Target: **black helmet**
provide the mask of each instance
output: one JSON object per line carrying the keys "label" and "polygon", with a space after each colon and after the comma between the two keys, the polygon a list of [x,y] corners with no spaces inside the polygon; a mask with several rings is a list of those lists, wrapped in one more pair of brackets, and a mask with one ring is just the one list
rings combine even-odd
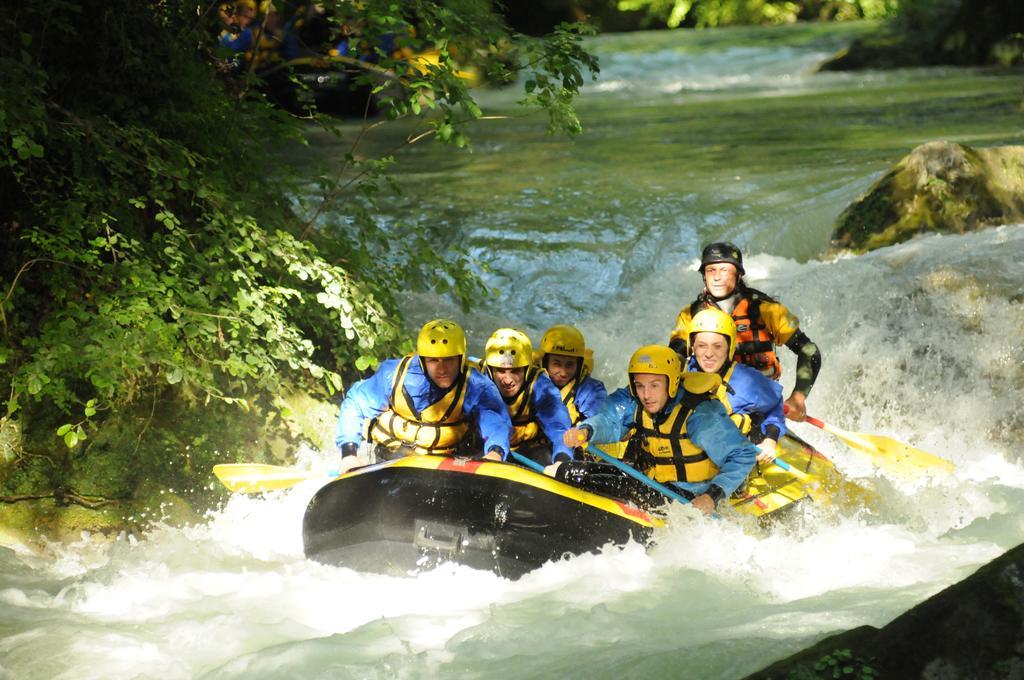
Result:
{"label": "black helmet", "polygon": [[703,274],[705,267],[710,264],[721,263],[729,263],[735,265],[740,275],[745,273],[742,261],[742,253],[734,244],[727,242],[718,242],[710,244],[704,248],[701,258],[701,263],[699,271]]}

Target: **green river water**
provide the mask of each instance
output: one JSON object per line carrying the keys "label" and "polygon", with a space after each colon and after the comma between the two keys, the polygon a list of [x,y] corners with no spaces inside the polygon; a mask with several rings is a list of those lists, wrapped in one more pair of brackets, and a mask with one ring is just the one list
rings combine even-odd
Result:
{"label": "green river water", "polygon": [[[825,365],[808,405],[812,414],[848,429],[887,434],[956,462],[952,476],[903,482],[879,475],[863,457],[808,426],[794,428],[880,497],[878,507],[833,513],[811,506],[769,535],[752,534],[730,521],[706,522],[679,507],[651,550],[634,545],[552,563],[515,582],[453,565],[405,577],[373,575],[311,563],[302,557],[300,518],[317,482],[266,498],[236,497],[196,527],[157,529],[143,539],[83,540],[42,554],[0,550],[0,677],[21,678],[633,678],[738,678],[838,630],[865,624],[881,625],[1021,541],[1024,494],[1024,368],[1024,225],[1007,225],[963,236],[932,236],[858,257],[823,258],[835,217],[882,172],[921,142],[942,139],[978,146],[1024,143],[1023,74],[958,68],[812,75],[812,67],[866,27],[795,27],[610,35],[593,41],[603,69],[578,102],[586,133],[574,140],[546,136],[542,117],[520,115],[511,90],[481,93],[485,113],[513,117],[474,125],[471,155],[424,143],[398,152],[402,196],[387,200],[387,220],[439,225],[447,243],[465,248],[482,262],[498,298],[464,315],[444,297],[421,293],[403,298],[413,323],[451,313],[467,324],[473,352],[498,325],[515,324],[536,338],[550,323],[575,322],[598,353],[596,374],[612,388],[622,385],[625,360],[640,343],[664,342],[678,310],[700,290],[695,258],[709,239],[731,239],[744,247],[751,284],[783,298],[822,350]],[[361,149],[367,153],[395,146],[409,130],[385,125]],[[328,466],[334,452],[305,451],[299,465]],[[344,144],[317,138],[319,153],[342,154]],[[784,385],[790,387],[794,362],[786,355]]]}

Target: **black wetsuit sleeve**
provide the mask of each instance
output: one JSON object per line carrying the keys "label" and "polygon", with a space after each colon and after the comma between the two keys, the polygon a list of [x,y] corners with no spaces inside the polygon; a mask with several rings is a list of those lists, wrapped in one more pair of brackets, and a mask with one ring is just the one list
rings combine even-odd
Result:
{"label": "black wetsuit sleeve", "polygon": [[780,428],[775,425],[766,425],[764,433],[764,438],[773,440],[777,442],[780,436]]}
{"label": "black wetsuit sleeve", "polygon": [[821,368],[821,354],[819,348],[801,330],[797,330],[785,345],[797,355],[796,379],[794,389],[808,396]]}

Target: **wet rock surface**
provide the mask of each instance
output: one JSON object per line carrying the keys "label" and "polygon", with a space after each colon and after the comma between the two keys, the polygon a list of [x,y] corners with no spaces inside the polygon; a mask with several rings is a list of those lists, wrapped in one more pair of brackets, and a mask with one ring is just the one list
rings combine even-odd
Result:
{"label": "wet rock surface", "polygon": [[985,680],[1024,678],[1024,547],[1024,543],[989,563],[967,578],[926,600],[880,629],[866,625],[829,637],[807,649],[749,676],[748,680],[823,678],[961,679]]}
{"label": "wet rock surface", "polygon": [[954,143],[937,141],[918,146],[840,215],[832,235],[834,248],[863,252],[905,241],[918,234],[937,232],[962,233],[983,227],[1024,221],[1024,146],[1009,146],[977,149]]}

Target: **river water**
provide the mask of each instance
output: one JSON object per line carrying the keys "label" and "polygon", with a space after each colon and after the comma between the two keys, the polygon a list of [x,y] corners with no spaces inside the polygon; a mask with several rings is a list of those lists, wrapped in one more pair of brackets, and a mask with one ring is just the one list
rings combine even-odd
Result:
{"label": "river water", "polygon": [[[1008,225],[968,235],[931,236],[863,256],[823,258],[834,217],[884,170],[919,143],[940,138],[980,146],[1024,142],[1019,75],[954,69],[811,75],[811,67],[861,28],[793,27],[610,36],[595,40],[603,71],[579,103],[587,133],[573,141],[543,135],[541,116],[477,124],[472,154],[453,154],[428,143],[399,153],[404,194],[390,203],[393,219],[442,224],[451,244],[465,248],[487,265],[486,279],[498,295],[483,308],[464,316],[476,352],[496,325],[513,322],[537,337],[549,323],[576,322],[597,352],[597,374],[612,386],[622,385],[625,359],[641,343],[664,341],[678,309],[700,289],[696,261],[702,243],[726,237],[745,247],[749,282],[784,299],[823,351],[824,368],[808,404],[812,414],[846,429],[889,435],[956,462],[953,476],[902,481],[878,473],[866,458],[807,425],[793,428],[879,497],[878,504],[831,513],[814,507],[766,536],[729,521],[707,522],[678,507],[652,550],[633,545],[547,565],[515,582],[453,565],[403,578],[363,574],[303,560],[300,533],[301,514],[318,481],[266,498],[234,497],[197,527],[156,529],[149,535],[54,546],[46,555],[0,549],[0,678],[208,678],[637,677],[737,678],[833,632],[864,624],[881,625],[1019,542],[1024,534],[1024,404],[1024,266],[1024,225]],[[445,299],[420,293],[405,302],[414,321],[455,311]],[[487,111],[517,116],[512,92],[483,93]],[[327,466],[331,455],[307,450],[300,465]],[[385,148],[406,131],[386,131],[368,143]],[[793,362],[786,352],[784,384],[791,385]]]}

